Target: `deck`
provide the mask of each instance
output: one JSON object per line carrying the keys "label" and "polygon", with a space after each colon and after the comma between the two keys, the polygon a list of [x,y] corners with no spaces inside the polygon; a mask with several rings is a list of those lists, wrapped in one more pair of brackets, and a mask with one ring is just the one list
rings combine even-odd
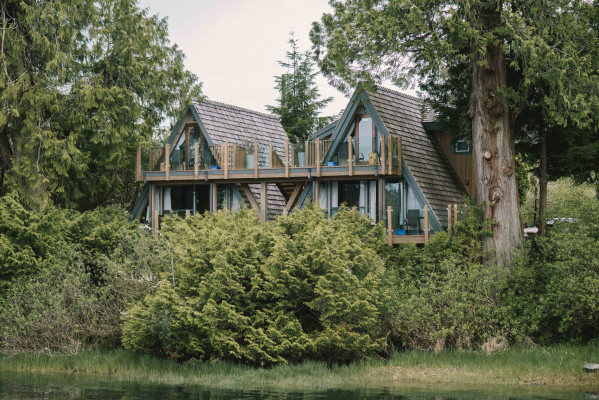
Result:
{"label": "deck", "polygon": [[[331,146],[331,141],[306,141],[299,152],[290,146],[289,139],[284,142],[284,154],[281,158],[274,150],[272,144],[260,144],[256,139],[253,148],[227,143],[210,147],[205,153],[210,153],[209,162],[204,159],[204,149],[200,149],[198,142],[194,143],[193,151],[188,150],[189,159],[182,157],[174,162],[170,145],[166,144],[163,148],[150,148],[148,152],[148,161],[142,162],[142,146],[137,146],[136,169],[136,180],[147,182],[176,181],[210,181],[269,182],[302,181],[317,178],[363,177],[368,176],[391,175],[402,176],[401,149],[401,139],[397,137],[381,137],[380,151],[356,158],[351,141],[347,143],[347,157],[333,162],[325,162],[324,158]],[[261,162],[257,156],[267,153],[267,159]],[[252,162],[247,162],[247,156],[251,157]],[[260,148],[267,150],[261,152]]]}

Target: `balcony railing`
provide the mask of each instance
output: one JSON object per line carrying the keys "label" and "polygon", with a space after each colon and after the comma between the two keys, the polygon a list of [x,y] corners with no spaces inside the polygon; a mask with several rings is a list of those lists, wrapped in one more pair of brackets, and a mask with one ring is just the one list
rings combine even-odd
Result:
{"label": "balcony railing", "polygon": [[[346,157],[340,157],[336,155],[325,163],[326,157],[332,145],[332,140],[319,140],[291,143],[286,139],[283,150],[271,143],[258,141],[241,144],[226,142],[220,145],[202,146],[196,142],[193,147],[186,151],[182,149],[172,149],[168,143],[163,147],[152,147],[143,149],[138,145],[137,153],[136,174],[138,180],[142,180],[142,172],[164,172],[168,178],[171,171],[194,171],[197,177],[199,171],[214,169],[224,169],[226,180],[229,170],[253,170],[257,173],[259,169],[285,169],[285,176],[289,177],[289,170],[293,168],[317,168],[316,176],[320,176],[322,167],[342,167],[347,169],[348,175],[352,175],[356,166],[368,165],[379,167],[382,174],[401,175],[401,137],[393,136],[381,136],[379,145],[373,153],[368,153],[368,160],[360,160],[356,158],[353,140],[342,143],[341,146],[347,145]],[[169,162],[165,162],[167,154]]]}

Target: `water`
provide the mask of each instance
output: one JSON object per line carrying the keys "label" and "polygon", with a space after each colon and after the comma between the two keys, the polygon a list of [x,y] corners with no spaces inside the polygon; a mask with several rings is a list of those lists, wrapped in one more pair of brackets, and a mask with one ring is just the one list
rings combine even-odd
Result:
{"label": "water", "polygon": [[470,390],[455,390],[451,391],[433,387],[421,389],[405,388],[366,389],[340,389],[321,391],[288,392],[268,390],[234,390],[216,389],[193,386],[166,386],[117,382],[105,379],[97,379],[86,377],[50,375],[34,375],[0,374],[0,399],[7,400],[42,399],[46,400],[63,399],[71,400],[80,399],[127,400],[156,400],[219,399],[294,400],[331,399],[336,400],[359,399],[444,400],[474,399],[495,400],[518,400],[522,399],[573,400],[599,399],[599,394],[580,392],[547,392],[535,387],[516,390],[496,390],[492,391]]}

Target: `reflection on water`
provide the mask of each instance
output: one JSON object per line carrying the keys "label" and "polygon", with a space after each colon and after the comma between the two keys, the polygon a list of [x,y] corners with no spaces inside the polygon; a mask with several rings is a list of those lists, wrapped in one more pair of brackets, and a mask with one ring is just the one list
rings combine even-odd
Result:
{"label": "reflection on water", "polygon": [[505,392],[475,391],[449,391],[432,387],[427,389],[399,388],[345,390],[341,389],[321,391],[285,392],[266,390],[235,390],[211,389],[194,386],[165,386],[116,382],[103,379],[93,379],[74,376],[0,374],[0,399],[14,400],[35,399],[63,399],[150,400],[225,399],[229,400],[240,399],[273,400],[351,399],[446,400],[470,399],[503,400],[544,399],[548,400],[559,399],[570,400],[599,399],[599,394],[577,392],[553,393],[540,392],[536,389]]}

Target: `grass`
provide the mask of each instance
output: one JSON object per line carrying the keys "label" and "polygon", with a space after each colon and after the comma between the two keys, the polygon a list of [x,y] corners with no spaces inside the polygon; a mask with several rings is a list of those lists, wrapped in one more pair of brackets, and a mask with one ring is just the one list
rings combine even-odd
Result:
{"label": "grass", "polygon": [[87,350],[75,356],[50,356],[46,354],[21,354],[13,356],[0,356],[0,372],[27,373],[53,373],[105,377],[126,382],[142,382],[171,385],[198,385],[217,388],[263,388],[293,390],[320,390],[336,388],[375,388],[407,386],[419,387],[437,384],[447,388],[469,387],[473,388],[490,386],[518,388],[534,386],[544,386],[561,390],[599,389],[599,374],[587,374],[581,370],[584,363],[599,361],[599,344],[595,343],[583,346],[571,345],[557,345],[546,347],[526,347],[514,348],[488,356],[479,352],[452,350],[446,350],[437,355],[429,351],[414,350],[395,354],[388,360],[364,360],[347,365],[330,367],[323,363],[307,362],[297,365],[257,368],[225,362],[179,364],[147,355],[125,350]]}

